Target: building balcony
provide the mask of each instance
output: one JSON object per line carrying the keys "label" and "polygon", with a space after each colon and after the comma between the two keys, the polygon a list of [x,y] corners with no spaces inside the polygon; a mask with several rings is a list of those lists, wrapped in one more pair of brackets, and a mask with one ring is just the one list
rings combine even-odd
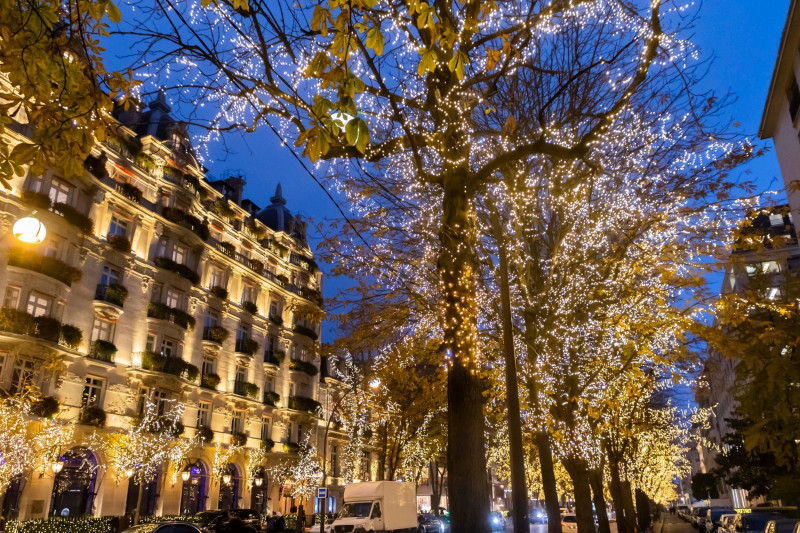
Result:
{"label": "building balcony", "polygon": [[313,341],[315,341],[318,339],[318,335],[315,330],[299,324],[295,324],[293,330],[297,333],[305,336],[309,338]]}
{"label": "building balcony", "polygon": [[196,322],[195,318],[188,313],[179,309],[170,307],[165,304],[157,302],[149,302],[147,313],[148,318],[163,320],[173,323],[185,329],[192,330],[195,326]]}
{"label": "building balcony", "polygon": [[263,397],[263,403],[271,406],[275,407],[280,400],[280,395],[273,391],[265,391]]}
{"label": "building balcony", "polygon": [[318,368],[312,363],[296,359],[291,359],[289,363],[289,369],[293,371],[298,371],[303,372],[311,376],[315,376],[318,372]]}
{"label": "building balcony", "polygon": [[167,257],[156,257],[154,260],[155,265],[160,268],[171,271],[188,280],[193,284],[198,284],[200,280],[199,274],[184,264],[178,263]]}
{"label": "building balcony", "polygon": [[197,235],[200,239],[204,241],[208,240],[210,233],[208,225],[203,223],[200,219],[180,209],[172,207],[161,207],[161,215],[167,220],[181,226]]}
{"label": "building balcony", "polygon": [[128,296],[128,290],[122,285],[114,283],[115,284],[97,284],[94,300],[106,302],[121,308],[123,307],[124,303]]}
{"label": "building balcony", "polygon": [[266,349],[264,352],[264,363],[279,366],[281,365],[285,357],[285,352],[281,350],[272,350]]}
{"label": "building balcony", "polygon": [[211,342],[218,344],[222,344],[228,338],[230,334],[228,330],[220,326],[206,326],[203,331],[203,340]]}
{"label": "building balcony", "polygon": [[96,339],[90,344],[89,357],[101,361],[112,363],[114,362],[114,356],[117,351],[117,347],[111,342],[99,339]]}
{"label": "building balcony", "polygon": [[235,345],[235,352],[247,355],[251,357],[255,354],[258,349],[258,343],[254,340],[250,338],[237,338]]}
{"label": "building balcony", "polygon": [[161,372],[179,377],[190,382],[196,382],[199,372],[198,367],[185,361],[179,357],[172,357],[147,351],[139,353],[141,360],[141,367],[146,370]]}
{"label": "building balcony", "polygon": [[217,390],[221,380],[219,375],[215,373],[207,373],[202,375],[200,381],[201,387],[206,388],[212,390]]}
{"label": "building balcony", "polygon": [[291,396],[288,400],[288,408],[299,411],[305,411],[311,413],[316,413],[321,406],[319,402],[310,398],[302,396]]}
{"label": "building balcony", "polygon": [[27,335],[58,344],[73,349],[78,349],[83,339],[83,332],[75,326],[64,324],[53,318],[44,316],[35,317],[31,314],[24,311],[8,308],[0,308],[0,330],[16,334]]}
{"label": "building balcony", "polygon": [[258,386],[249,382],[237,380],[231,380],[229,383],[229,391],[236,395],[252,399],[257,399],[260,390]]}
{"label": "building balcony", "polygon": [[62,261],[54,258],[40,255],[33,251],[17,247],[10,249],[8,262],[9,266],[21,268],[28,270],[34,271],[57,280],[68,286],[75,282],[80,281],[83,272],[80,269],[73,267]]}

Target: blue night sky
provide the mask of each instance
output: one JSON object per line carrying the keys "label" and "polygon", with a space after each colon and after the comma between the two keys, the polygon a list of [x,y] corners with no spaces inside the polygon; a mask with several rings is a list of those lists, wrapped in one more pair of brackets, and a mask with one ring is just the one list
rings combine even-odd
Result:
{"label": "blue night sky", "polygon": [[[701,5],[692,40],[700,47],[702,59],[713,58],[704,86],[721,96],[730,91],[737,99],[728,109],[731,119],[738,121],[742,131],[755,139],[777,53],[778,46],[788,10],[789,0],[708,0]],[[231,169],[242,170],[247,180],[246,195],[262,207],[268,204],[277,183],[281,183],[288,209],[313,221],[309,228],[312,249],[317,238],[313,225],[339,216],[333,203],[271,132],[265,128],[244,138],[232,136],[228,140],[228,154],[220,148],[212,150],[212,156],[218,158],[207,163],[210,174],[219,176]],[[756,179],[761,190],[782,189],[782,182],[771,141],[757,143],[770,147],[767,155],[742,167],[741,172],[751,179]],[[324,294],[330,298],[346,281],[326,278]],[[323,334],[323,342],[331,342],[333,338],[329,327]],[[122,43],[117,42],[110,47],[112,52]]]}

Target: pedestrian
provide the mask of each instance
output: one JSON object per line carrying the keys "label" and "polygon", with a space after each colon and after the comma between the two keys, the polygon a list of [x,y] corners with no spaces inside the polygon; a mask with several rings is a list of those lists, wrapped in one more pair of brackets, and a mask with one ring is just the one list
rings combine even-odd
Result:
{"label": "pedestrian", "polygon": [[304,533],[304,531],[306,516],[304,511],[304,507],[302,504],[298,506],[297,517],[295,528],[295,533]]}
{"label": "pedestrian", "polygon": [[280,533],[284,532],[285,528],[285,520],[281,513],[279,511],[277,514],[277,518],[276,518],[274,530],[276,533]]}
{"label": "pedestrian", "polygon": [[418,533],[425,533],[424,520],[423,514],[419,514],[417,519],[418,525],[416,531]]}
{"label": "pedestrian", "polygon": [[273,512],[268,518],[266,524],[266,533],[274,533],[275,531],[275,527],[277,518],[275,512]]}

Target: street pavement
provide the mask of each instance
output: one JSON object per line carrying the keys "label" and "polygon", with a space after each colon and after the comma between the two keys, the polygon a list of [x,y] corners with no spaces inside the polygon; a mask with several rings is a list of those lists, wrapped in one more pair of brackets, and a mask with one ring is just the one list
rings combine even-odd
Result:
{"label": "street pavement", "polygon": [[659,525],[656,523],[655,533],[693,533],[696,531],[692,526],[675,515],[671,515],[668,513],[662,513],[663,523],[663,527],[659,531]]}

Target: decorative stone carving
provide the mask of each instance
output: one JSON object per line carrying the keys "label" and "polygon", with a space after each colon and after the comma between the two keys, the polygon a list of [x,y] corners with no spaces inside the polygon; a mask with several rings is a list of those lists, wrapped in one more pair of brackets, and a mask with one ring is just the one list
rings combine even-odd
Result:
{"label": "decorative stone carving", "polygon": [[149,291],[150,284],[153,280],[149,277],[146,276],[142,276],[141,281],[141,285],[142,293],[145,294]]}

